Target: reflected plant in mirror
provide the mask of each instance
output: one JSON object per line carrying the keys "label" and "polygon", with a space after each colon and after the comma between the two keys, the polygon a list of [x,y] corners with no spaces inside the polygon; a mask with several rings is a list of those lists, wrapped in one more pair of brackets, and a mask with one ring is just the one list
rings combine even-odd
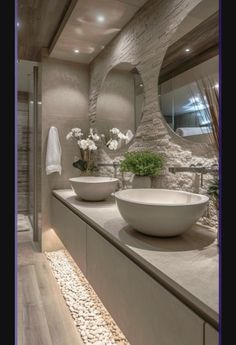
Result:
{"label": "reflected plant in mirror", "polygon": [[211,198],[212,199],[217,210],[219,210],[219,179],[218,177],[211,181],[211,183],[209,185],[208,190],[208,194]]}
{"label": "reflected plant in mirror", "polygon": [[158,81],[160,106],[162,114],[170,128],[179,136],[197,143],[205,143],[213,145],[218,150],[218,142],[219,86],[218,27],[218,0],[203,0],[200,4],[195,7],[187,16],[179,26],[172,38],[163,61],[160,72]]}

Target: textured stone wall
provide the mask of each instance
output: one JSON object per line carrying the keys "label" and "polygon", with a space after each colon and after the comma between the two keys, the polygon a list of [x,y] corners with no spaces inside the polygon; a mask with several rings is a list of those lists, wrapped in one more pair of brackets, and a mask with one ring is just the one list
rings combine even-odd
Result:
{"label": "textured stone wall", "polygon": [[[144,115],[138,129],[134,140],[129,148],[130,151],[135,150],[149,149],[155,152],[161,153],[164,156],[166,169],[161,176],[153,180],[153,187],[158,187],[172,189],[180,189],[190,191],[196,191],[198,182],[198,176],[188,173],[179,173],[173,174],[168,172],[168,166],[184,166],[199,163],[205,166],[210,166],[218,161],[212,148],[207,145],[201,144],[196,144],[179,137],[169,128],[160,111],[160,107],[158,97],[158,77],[161,65],[172,36],[175,32],[182,21],[188,14],[201,0],[150,0],[134,17],[123,29],[119,34],[96,58],[90,65],[89,115],[91,125],[96,124],[96,113],[97,99],[101,89],[102,83],[109,70],[118,64],[124,62],[128,62],[136,66],[140,73],[144,84],[145,96]],[[207,217],[203,219],[204,223],[217,228],[217,214],[215,209],[210,204],[210,209]],[[204,183],[203,188],[199,188],[199,192],[205,192],[209,181],[213,177],[210,175],[204,175]],[[107,152],[101,152],[100,160],[110,161],[115,157]],[[112,169],[106,170],[103,169],[103,173],[112,173]]]}

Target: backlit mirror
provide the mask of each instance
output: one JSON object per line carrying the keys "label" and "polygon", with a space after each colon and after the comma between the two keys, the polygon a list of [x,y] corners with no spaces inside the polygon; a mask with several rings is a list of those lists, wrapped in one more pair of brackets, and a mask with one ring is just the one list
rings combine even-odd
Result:
{"label": "backlit mirror", "polygon": [[218,135],[217,130],[219,106],[218,101],[219,78],[218,43],[218,0],[203,0],[200,4],[193,9],[182,22],[173,36],[169,47],[164,58],[160,72],[158,84],[160,107],[163,116],[169,126],[177,135],[195,142],[204,143],[215,143],[216,137]]}
{"label": "backlit mirror", "polygon": [[113,128],[118,128],[123,134],[128,135],[129,140],[127,140],[125,145],[122,145],[122,147],[129,145],[132,141],[133,136],[134,136],[143,114],[144,98],[144,86],[140,75],[136,67],[128,63],[122,63],[111,69],[103,82],[101,90],[97,100],[96,127],[100,133],[104,133],[109,138],[109,130]]}

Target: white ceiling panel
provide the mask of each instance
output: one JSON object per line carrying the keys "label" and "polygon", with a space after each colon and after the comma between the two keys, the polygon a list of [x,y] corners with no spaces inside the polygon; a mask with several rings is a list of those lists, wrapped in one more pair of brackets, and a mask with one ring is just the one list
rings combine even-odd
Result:
{"label": "white ceiling panel", "polygon": [[[126,0],[122,1],[118,0],[79,0],[72,12],[49,56],[52,57],[77,62],[90,63],[99,53],[120,31],[124,26],[134,15],[137,11],[148,0]],[[74,50],[79,50],[79,53],[75,53]]]}

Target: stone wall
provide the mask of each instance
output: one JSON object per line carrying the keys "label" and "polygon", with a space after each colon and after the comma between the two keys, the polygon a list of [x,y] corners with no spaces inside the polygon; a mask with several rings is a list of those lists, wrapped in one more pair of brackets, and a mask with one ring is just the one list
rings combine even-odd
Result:
{"label": "stone wall", "polygon": [[[177,136],[168,126],[161,113],[158,96],[158,77],[161,65],[172,36],[182,21],[188,14],[201,0],[150,0],[133,18],[112,41],[93,61],[90,66],[89,116],[91,125],[96,124],[96,113],[97,99],[102,86],[102,82],[109,70],[118,64],[124,62],[128,62],[136,66],[140,73],[144,84],[145,96],[144,114],[134,140],[129,148],[130,151],[135,150],[149,149],[155,152],[160,153],[164,156],[166,169],[161,176],[153,180],[153,187],[173,189],[180,189],[190,191],[195,191],[198,183],[198,176],[188,173],[179,173],[173,174],[168,172],[168,166],[183,166],[200,163],[206,166],[210,166],[218,161],[214,151],[210,146],[202,144],[196,144]],[[207,216],[201,221],[217,229],[217,215],[216,211],[210,203],[210,209]],[[212,177],[211,175],[204,175],[204,182],[203,187],[198,188],[200,192],[206,192],[207,186]],[[102,152],[101,160],[111,161],[115,156]],[[107,171],[103,170],[103,174],[108,173],[112,173],[112,169]]]}

